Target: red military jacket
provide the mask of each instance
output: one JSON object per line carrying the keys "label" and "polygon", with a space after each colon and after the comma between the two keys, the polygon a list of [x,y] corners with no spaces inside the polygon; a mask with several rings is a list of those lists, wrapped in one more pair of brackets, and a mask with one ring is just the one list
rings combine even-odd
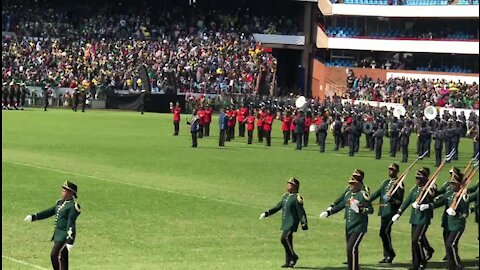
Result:
{"label": "red military jacket", "polygon": [[205,121],[205,110],[201,109],[199,109],[197,114],[199,118],[199,123],[200,125],[204,125]]}
{"label": "red military jacket", "polygon": [[314,123],[317,127],[318,126],[322,124],[323,122],[323,121],[322,117],[318,116],[316,118],[315,116]]}
{"label": "red military jacket", "polygon": [[282,123],[282,131],[289,131],[290,129],[290,128],[292,121],[292,117],[290,116],[285,116],[284,118],[283,116]]}
{"label": "red military jacket", "polygon": [[309,132],[310,125],[312,124],[312,118],[310,117],[306,117],[305,119],[304,132]]}
{"label": "red military jacket", "polygon": [[213,109],[210,107],[209,109],[208,107],[205,111],[205,120],[204,120],[206,124],[210,124],[211,123],[212,113]]}
{"label": "red military jacket", "polygon": [[180,107],[174,106],[171,110],[173,114],[173,120],[174,122],[178,122],[180,121],[180,117],[181,109]]}
{"label": "red military jacket", "polygon": [[264,120],[263,125],[263,130],[267,131],[271,131],[272,130],[272,126],[274,118],[272,115],[267,115]]}
{"label": "red military jacket", "polygon": [[227,111],[227,116],[228,114],[229,119],[227,123],[228,128],[229,127],[234,126],[235,119],[233,117],[234,114],[232,110],[228,110],[230,111]]}
{"label": "red military jacket", "polygon": [[266,116],[266,113],[265,112],[261,112],[260,114],[259,112],[257,119],[258,117],[257,126],[259,127],[263,127],[263,122]]}
{"label": "red military jacket", "polygon": [[255,120],[255,116],[251,115],[247,116],[247,122],[246,120],[247,126],[247,130],[249,131],[253,131],[254,129]]}

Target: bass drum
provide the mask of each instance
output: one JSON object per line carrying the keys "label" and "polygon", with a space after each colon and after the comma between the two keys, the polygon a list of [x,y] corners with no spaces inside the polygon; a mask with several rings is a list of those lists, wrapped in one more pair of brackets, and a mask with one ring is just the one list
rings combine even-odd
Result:
{"label": "bass drum", "polygon": [[312,132],[317,132],[317,126],[313,124],[311,124],[309,128],[309,131]]}

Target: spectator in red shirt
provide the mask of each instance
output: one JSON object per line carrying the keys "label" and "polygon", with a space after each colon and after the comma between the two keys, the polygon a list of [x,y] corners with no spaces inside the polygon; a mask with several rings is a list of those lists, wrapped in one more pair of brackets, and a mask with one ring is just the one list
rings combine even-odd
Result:
{"label": "spectator in red shirt", "polygon": [[176,102],[176,104],[174,107],[172,102],[170,102],[170,109],[173,114],[174,132],[174,136],[178,136],[179,132],[180,120],[181,108],[179,102]]}
{"label": "spectator in red shirt", "polygon": [[271,133],[274,117],[271,115],[270,110],[267,109],[265,115],[265,117],[263,123],[263,129],[265,133],[265,135],[267,146],[271,146]]}
{"label": "spectator in red shirt", "polygon": [[255,124],[255,115],[253,110],[250,110],[250,114],[247,116],[246,120],[247,126],[248,140],[248,144],[252,144],[253,138],[253,132]]}
{"label": "spectator in red shirt", "polygon": [[210,130],[210,126],[212,117],[213,108],[209,105],[207,105],[207,107],[204,112],[205,112],[204,125],[204,135],[207,137],[209,137]]}

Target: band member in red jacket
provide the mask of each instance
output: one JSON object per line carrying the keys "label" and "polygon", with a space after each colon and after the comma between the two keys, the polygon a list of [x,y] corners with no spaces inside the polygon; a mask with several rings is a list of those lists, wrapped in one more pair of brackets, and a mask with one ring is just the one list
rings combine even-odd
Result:
{"label": "band member in red jacket", "polygon": [[204,136],[209,137],[210,129],[210,124],[211,124],[213,108],[209,105],[208,104],[205,110],[204,127]]}
{"label": "band member in red jacket", "polygon": [[269,109],[267,109],[265,115],[266,113],[266,115],[263,122],[263,128],[266,140],[267,146],[271,146],[271,134],[272,126],[274,118],[271,114]]}
{"label": "band member in red jacket", "polygon": [[174,136],[178,136],[179,133],[180,121],[181,108],[179,102],[176,102],[176,104],[174,107],[172,102],[170,102],[170,109],[173,114],[174,133]]}
{"label": "band member in red jacket", "polygon": [[238,111],[238,115],[239,133],[239,137],[245,137],[245,120],[248,115],[248,110],[245,106],[241,106],[243,107]]}
{"label": "band member in red jacket", "polygon": [[310,126],[312,123],[312,117],[311,112],[308,112],[305,118],[304,131],[303,137],[304,141],[304,147],[306,147],[308,146],[309,138],[309,132]]}
{"label": "band member in red jacket", "polygon": [[234,118],[234,114],[233,110],[229,107],[227,107],[227,114],[229,121],[228,119],[227,128],[227,137],[226,141],[231,141],[231,139],[233,139],[232,135],[234,132],[234,124],[236,120]]}
{"label": "band member in red jacket", "polygon": [[253,138],[253,132],[255,124],[255,115],[253,110],[250,110],[250,114],[246,117],[247,130],[248,138],[248,144],[252,144]]}
{"label": "band member in red jacket", "polygon": [[292,122],[292,118],[289,111],[288,111],[284,114],[286,115],[279,115],[278,119],[282,121],[282,125],[283,139],[284,139],[283,144],[287,146],[290,139],[290,129]]}
{"label": "band member in red jacket", "polygon": [[263,128],[263,123],[265,116],[265,111],[264,113],[262,109],[257,112],[257,128],[258,140],[259,142],[263,142],[264,133]]}
{"label": "band member in red jacket", "polygon": [[313,124],[315,125],[316,129],[315,131],[316,135],[316,144],[319,144],[319,128],[323,121],[321,113],[317,113],[317,114],[313,120]]}
{"label": "band member in red jacket", "polygon": [[197,115],[199,119],[199,125],[198,138],[203,138],[204,129],[205,121],[205,110],[203,106],[201,107],[200,107],[197,113]]}

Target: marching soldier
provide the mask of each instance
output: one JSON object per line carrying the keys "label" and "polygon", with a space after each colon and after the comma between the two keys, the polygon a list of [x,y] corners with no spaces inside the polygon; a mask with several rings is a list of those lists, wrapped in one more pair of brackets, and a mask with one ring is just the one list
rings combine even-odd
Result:
{"label": "marching soldier", "polygon": [[325,116],[323,116],[323,120],[319,127],[318,128],[318,139],[320,148],[320,152],[325,152],[326,136],[327,138],[328,130],[328,126],[327,117]]}
{"label": "marching soldier", "polygon": [[22,90],[21,97],[20,109],[23,110],[24,110],[24,106],[26,105],[26,99],[27,95],[30,95],[30,93],[28,89],[25,84],[26,83],[22,83],[21,86]]}
{"label": "marching soldier", "polygon": [[51,97],[52,91],[50,89],[49,84],[45,85],[42,92],[42,95],[44,103],[44,111],[47,111],[50,95]]}
{"label": "marching soldier", "polygon": [[408,150],[409,140],[411,132],[410,126],[406,123],[405,123],[403,127],[401,129],[399,135],[399,145],[401,146],[402,152],[402,162],[408,162]]}
{"label": "marching soldier", "polygon": [[413,267],[409,269],[416,270],[425,269],[428,259],[424,252],[424,244],[425,234],[429,226],[432,215],[431,211],[427,211],[430,207],[430,203],[431,199],[430,196],[426,196],[424,200],[418,204],[416,200],[429,178],[421,171],[417,171],[416,176],[416,186],[411,191],[408,197],[403,203],[397,213],[392,217],[392,221],[395,222],[399,219],[400,215],[411,205],[413,209],[410,216],[410,223],[412,226],[412,253]]}
{"label": "marching soldier", "polygon": [[391,157],[395,157],[396,156],[398,140],[399,136],[399,126],[397,122],[397,118],[395,116],[391,125],[390,134],[390,155]]}
{"label": "marching soldier", "polygon": [[[453,122],[449,120],[447,129],[445,131],[444,142],[445,140],[445,147],[446,153],[451,153],[452,149],[453,149],[453,145],[452,141],[454,136],[454,131]],[[447,163],[449,163],[452,161],[448,160]]]}
{"label": "marching soldier", "polygon": [[445,244],[447,254],[448,268],[450,270],[463,269],[458,252],[458,242],[465,229],[466,219],[469,213],[468,203],[469,199],[467,193],[462,197],[458,205],[454,210],[451,206],[460,189],[464,179],[463,175],[460,171],[458,174],[454,173],[450,181],[450,188],[451,192],[445,194],[442,198],[437,200],[432,204],[430,204],[432,208],[437,208],[445,205],[447,216],[446,223],[448,234]]}
{"label": "marching soldier", "polygon": [[396,254],[393,248],[391,240],[392,217],[397,213],[402,203],[404,195],[404,184],[402,183],[400,187],[389,197],[389,192],[396,184],[398,180],[399,165],[393,162],[388,168],[389,179],[385,180],[379,189],[370,196],[370,201],[373,201],[380,197],[380,206],[379,215],[381,218],[380,236],[383,244],[384,257],[379,263],[391,263],[396,256]]}
{"label": "marching soldier", "polygon": [[61,199],[56,202],[54,206],[41,212],[26,216],[24,220],[27,222],[32,222],[48,218],[55,215],[55,226],[54,233],[51,240],[54,244],[51,253],[51,262],[54,270],[64,269],[68,270],[68,257],[73,247],[76,235],[76,220],[80,214],[81,211],[80,206],[77,201],[77,195],[78,187],[73,183],[66,180],[62,187]]}
{"label": "marching soldier", "polygon": [[255,117],[254,112],[255,111],[251,110],[249,115],[247,116],[246,120],[247,126],[248,144],[252,144],[253,140],[253,132],[255,125]]}
{"label": "marching soldier", "polygon": [[372,136],[375,141],[375,147],[376,159],[381,159],[382,151],[383,139],[384,135],[384,131],[382,125],[379,125],[377,129],[373,134]]}
{"label": "marching soldier", "polygon": [[267,218],[282,209],[282,224],[281,229],[282,231],[281,242],[284,247],[285,253],[285,264],[281,267],[286,268],[293,267],[297,262],[299,258],[293,248],[293,233],[297,231],[299,223],[301,224],[302,230],[308,230],[307,216],[304,209],[304,201],[302,196],[298,193],[300,185],[299,179],[291,178],[287,183],[287,192],[282,197],[279,203],[269,210],[261,214],[259,219]]}
{"label": "marching soldier", "polygon": [[205,110],[203,106],[201,106],[198,111],[197,114],[199,118],[199,125],[198,138],[203,138],[204,131],[205,117]]}
{"label": "marching soldier", "polygon": [[229,119],[225,112],[226,111],[222,108],[220,111],[219,118],[219,129],[220,133],[219,138],[219,145],[220,147],[224,147],[225,145],[226,136],[228,121]]}
{"label": "marching soldier", "polygon": [[[82,102],[82,112],[86,111],[85,110],[86,104],[88,98],[87,95],[87,91],[84,90],[86,89],[82,89],[80,94]],[[141,114],[143,114],[144,110],[144,102],[142,102],[141,109]],[[143,99],[145,96],[144,89],[143,91],[142,89],[143,93]]]}
{"label": "marching soldier", "polygon": [[334,150],[337,151],[338,151],[341,143],[341,138],[342,134],[341,129],[342,131],[342,123],[339,116],[337,116],[334,122],[333,127],[333,134],[335,143],[335,147]]}
{"label": "marching soldier", "polygon": [[210,126],[212,118],[213,109],[208,103],[207,106],[205,110],[204,127],[204,135],[205,137],[209,137],[210,131]]}
{"label": "marching soldier", "polygon": [[[438,189],[436,193],[437,197],[434,199],[434,203],[435,202],[439,200],[444,200],[444,198],[450,196],[452,192],[451,186],[449,181],[446,181],[443,186],[439,189]],[[443,230],[443,236],[444,244],[446,244],[446,241],[448,237],[449,231],[448,232],[447,216],[446,212],[443,212],[441,225]],[[459,169],[456,167],[454,167],[449,171],[451,178],[455,175],[461,173]],[[443,260],[447,260],[447,256],[446,254]],[[445,211],[449,208],[447,207],[446,206]]]}
{"label": "marching soldier", "polygon": [[272,126],[274,118],[271,114],[270,110],[268,108],[266,111],[265,119],[264,117],[263,125],[264,135],[266,139],[266,144],[269,148],[271,145],[271,136]]}
{"label": "marching soldier", "polygon": [[310,128],[311,123],[312,125],[312,116],[310,112],[309,111],[306,115],[305,120],[303,134],[303,147],[308,147]]}
{"label": "marching soldier", "polygon": [[78,105],[79,101],[79,96],[80,94],[78,90],[78,87],[76,87],[72,90],[74,91],[73,94],[72,110],[76,112],[77,110]]}
{"label": "marching soldier", "polygon": [[292,117],[290,116],[290,112],[287,111],[285,116],[280,116],[280,118],[279,118],[282,122],[282,126],[281,126],[283,134],[283,144],[287,146],[290,139],[290,126],[292,121]]}
{"label": "marching soldier", "polygon": [[198,146],[197,139],[197,134],[199,130],[200,126],[199,125],[199,117],[197,116],[197,112],[195,108],[192,113],[192,116],[190,121],[189,122],[187,118],[187,124],[191,126],[190,131],[191,131],[192,141],[192,147],[196,148]]}
{"label": "marching soldier", "polygon": [[[366,193],[370,193],[370,190],[368,186],[364,184],[364,173],[362,170],[356,169],[355,170],[352,175],[355,177],[359,178],[362,186],[361,188],[362,190],[368,192]],[[348,185],[346,188],[336,200],[330,204],[326,211],[331,211],[333,208],[335,206],[341,203],[341,202],[344,198],[345,194],[350,190],[350,187]]]}
{"label": "marching soldier", "polygon": [[296,150],[301,150],[302,148],[303,141],[302,140],[302,136],[304,132],[305,120],[304,111],[301,110],[299,113],[299,117],[294,119],[295,128],[296,144]]}
{"label": "marching soldier", "polygon": [[435,149],[436,167],[437,167],[441,164],[442,160],[442,156],[443,144],[445,137],[445,125],[443,122],[441,125],[440,123],[440,128],[434,132],[433,137],[433,138],[435,141],[434,147]]}
{"label": "marching soldier", "polygon": [[458,160],[459,150],[458,146],[459,146],[460,139],[463,131],[461,125],[460,126],[459,122],[454,122],[453,127],[454,130],[452,140],[452,146],[455,151],[454,155],[453,156],[453,160]]}
{"label": "marching soldier", "polygon": [[349,189],[343,196],[342,201],[331,209],[321,213],[320,218],[326,218],[344,209],[345,209],[346,231],[347,257],[348,270],[359,269],[358,250],[360,243],[368,228],[368,215],[373,213],[374,210],[369,200],[369,193],[363,190],[362,191],[363,183],[363,178],[358,174],[353,174],[349,180]]}

